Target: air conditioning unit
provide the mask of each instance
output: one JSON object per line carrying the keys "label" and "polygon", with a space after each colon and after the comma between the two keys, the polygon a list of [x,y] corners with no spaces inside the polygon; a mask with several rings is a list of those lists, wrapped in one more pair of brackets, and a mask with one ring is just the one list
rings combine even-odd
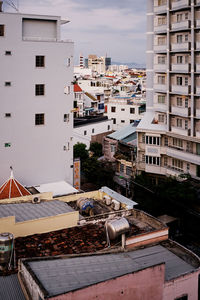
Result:
{"label": "air conditioning unit", "polygon": [[33,204],[37,204],[41,202],[41,201],[40,197],[36,196],[32,198],[32,202]]}

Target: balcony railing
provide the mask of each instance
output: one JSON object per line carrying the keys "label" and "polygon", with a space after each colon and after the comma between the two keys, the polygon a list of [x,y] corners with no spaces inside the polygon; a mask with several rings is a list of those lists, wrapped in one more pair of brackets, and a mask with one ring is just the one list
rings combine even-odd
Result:
{"label": "balcony railing", "polygon": [[154,13],[159,13],[166,12],[167,11],[167,7],[165,3],[164,5],[162,5],[154,6]]}
{"label": "balcony railing", "polygon": [[196,163],[198,158],[196,153],[193,153],[182,148],[178,149],[173,147],[167,147],[167,153],[166,151],[167,156],[173,157],[179,159],[179,160],[183,160],[188,161],[195,164]]}
{"label": "balcony railing", "polygon": [[185,135],[183,136],[188,136],[188,130],[186,129],[181,128],[173,126],[171,126],[171,132],[176,134]]}
{"label": "balcony railing", "polygon": [[196,64],[196,72],[200,72],[200,64]]}
{"label": "balcony railing", "polygon": [[154,89],[159,91],[166,92],[167,90],[167,85],[165,84],[159,84],[155,83],[154,85]]}
{"label": "balcony railing", "polygon": [[171,28],[173,30],[177,30],[188,29],[190,26],[190,21],[188,20],[180,22],[172,23]]}
{"label": "balcony railing", "polygon": [[200,42],[198,40],[196,43],[196,50],[200,50]]}
{"label": "balcony railing", "polygon": [[172,64],[172,71],[179,72],[185,72],[183,73],[188,72],[189,72],[189,64]]}
{"label": "balcony railing", "polygon": [[171,46],[171,50],[174,51],[188,51],[190,48],[190,43],[188,42],[184,42],[186,43],[172,43]]}
{"label": "balcony railing", "polygon": [[196,27],[200,27],[200,20],[197,20],[195,21]]}
{"label": "balcony railing", "polygon": [[196,0],[196,5],[200,5],[200,0]]}
{"label": "balcony railing", "polygon": [[74,42],[70,39],[61,40],[56,38],[52,38],[38,37],[23,37],[23,41],[29,41],[44,42],[52,42],[67,43],[71,43]]}
{"label": "balcony railing", "polygon": [[167,72],[167,65],[165,64],[155,64],[154,66],[154,70],[158,72]]}
{"label": "balcony railing", "polygon": [[189,113],[189,109],[188,108],[173,106],[171,108],[171,112],[176,115],[185,116],[183,117],[188,117]]}
{"label": "balcony railing", "polygon": [[167,30],[167,25],[165,24],[161,25],[157,25],[154,27],[154,31],[155,33],[166,32]]}
{"label": "balcony railing", "polygon": [[199,95],[200,97],[200,87],[196,86],[196,95]]}
{"label": "balcony railing", "polygon": [[167,45],[166,44],[162,45],[164,44],[160,45],[154,45],[154,50],[157,52],[166,52],[167,51],[166,47],[167,49]]}
{"label": "balcony railing", "polygon": [[197,138],[200,138],[200,131],[196,131],[195,135],[196,135]]}
{"label": "balcony railing", "polygon": [[200,108],[198,109],[197,107],[196,112],[196,117],[200,118]]}
{"label": "balcony railing", "polygon": [[190,86],[174,85],[172,85],[171,88],[171,92],[181,94],[188,95],[190,92]]}
{"label": "balcony railing", "polygon": [[177,1],[173,1],[172,3],[172,7],[171,5],[172,9],[178,9],[189,5],[189,0],[181,0]]}

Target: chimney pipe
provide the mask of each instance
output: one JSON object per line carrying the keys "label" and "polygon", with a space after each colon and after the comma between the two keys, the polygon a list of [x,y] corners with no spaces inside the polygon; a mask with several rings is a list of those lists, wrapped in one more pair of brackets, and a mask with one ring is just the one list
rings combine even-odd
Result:
{"label": "chimney pipe", "polygon": [[2,9],[3,3],[3,1],[0,1],[0,12],[3,12],[3,7]]}

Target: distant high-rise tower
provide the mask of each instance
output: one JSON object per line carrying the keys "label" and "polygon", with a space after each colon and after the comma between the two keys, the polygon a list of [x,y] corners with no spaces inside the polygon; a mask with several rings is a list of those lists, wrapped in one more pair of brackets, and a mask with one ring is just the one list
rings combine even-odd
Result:
{"label": "distant high-rise tower", "polygon": [[147,0],[147,95],[147,112],[138,127],[138,170],[150,173],[171,176],[176,176],[182,173],[188,173],[193,177],[200,180],[200,30],[200,0]]}
{"label": "distant high-rise tower", "polygon": [[84,59],[82,54],[80,54],[79,61],[79,65],[82,69],[84,66]]}

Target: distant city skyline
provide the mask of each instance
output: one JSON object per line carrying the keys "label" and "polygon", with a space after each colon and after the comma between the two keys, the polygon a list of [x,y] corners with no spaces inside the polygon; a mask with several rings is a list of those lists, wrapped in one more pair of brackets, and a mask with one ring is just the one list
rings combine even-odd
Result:
{"label": "distant city skyline", "polygon": [[[90,54],[96,54],[99,56],[107,56],[112,58],[112,61],[123,62],[123,63],[134,62],[141,64],[145,63],[146,37],[145,38],[146,26],[146,0],[103,0],[99,1],[95,0],[20,0],[12,0],[16,5],[19,4],[19,12],[23,13],[44,14],[62,16],[62,18],[70,20],[70,23],[62,27],[62,35],[64,39],[72,39],[75,44],[75,64],[78,64],[80,52],[85,58]],[[4,2],[4,11],[15,11]]]}

